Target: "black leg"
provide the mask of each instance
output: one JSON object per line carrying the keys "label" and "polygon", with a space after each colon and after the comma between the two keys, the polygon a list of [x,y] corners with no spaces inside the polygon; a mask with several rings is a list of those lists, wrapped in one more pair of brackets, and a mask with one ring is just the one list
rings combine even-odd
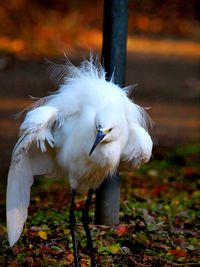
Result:
{"label": "black leg", "polygon": [[89,214],[88,214],[91,201],[92,197],[93,191],[91,188],[88,193],[88,194],[84,209],[83,208],[82,218],[83,224],[87,239],[87,244],[90,252],[91,262],[91,267],[96,267],[96,265],[94,253],[93,244],[90,231],[88,224],[89,224]]}
{"label": "black leg", "polygon": [[75,232],[76,220],[74,213],[74,209],[75,201],[76,190],[74,189],[73,188],[71,198],[71,202],[69,218],[70,227],[72,239],[73,244],[74,256],[74,265],[75,267],[79,267],[78,256],[77,243],[76,236]]}

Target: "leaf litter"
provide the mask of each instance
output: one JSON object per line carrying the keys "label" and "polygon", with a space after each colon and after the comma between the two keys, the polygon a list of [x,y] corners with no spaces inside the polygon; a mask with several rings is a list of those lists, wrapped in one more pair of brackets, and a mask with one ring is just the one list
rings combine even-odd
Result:
{"label": "leaf litter", "polygon": [[[93,225],[94,209],[94,197],[90,213],[91,223],[90,228],[92,233],[96,256],[98,266],[108,267],[133,266],[200,266],[200,149],[200,145],[190,145],[169,150],[157,148],[154,159],[148,164],[142,167],[138,172],[122,173],[120,224],[114,227],[110,227],[102,225]],[[6,234],[4,197],[3,193],[0,199],[0,249],[0,266],[6,266],[72,266],[74,258],[68,218],[69,214],[69,204],[70,198],[69,189],[64,180],[52,180],[42,177],[38,177],[32,189],[31,202],[28,219],[21,238],[13,248],[9,248]],[[80,267],[91,266],[83,227],[81,221],[81,210],[84,205],[84,197],[82,196],[76,201],[77,231],[78,243],[80,254]]]}

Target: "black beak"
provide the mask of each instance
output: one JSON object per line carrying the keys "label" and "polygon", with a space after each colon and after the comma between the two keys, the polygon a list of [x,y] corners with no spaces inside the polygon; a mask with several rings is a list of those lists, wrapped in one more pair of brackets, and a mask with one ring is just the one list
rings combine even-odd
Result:
{"label": "black beak", "polygon": [[89,153],[89,157],[90,156],[96,147],[99,143],[105,136],[106,134],[102,131],[98,130],[98,132],[96,138],[92,147]]}

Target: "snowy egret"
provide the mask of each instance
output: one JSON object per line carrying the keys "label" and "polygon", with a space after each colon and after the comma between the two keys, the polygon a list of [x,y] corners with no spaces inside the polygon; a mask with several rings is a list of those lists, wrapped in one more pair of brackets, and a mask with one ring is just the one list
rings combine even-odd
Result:
{"label": "snowy egret", "polygon": [[95,266],[95,260],[92,250],[92,241],[88,225],[88,212],[93,190],[97,188],[107,176],[115,173],[118,168],[136,169],[150,159],[152,151],[152,141],[147,129],[151,126],[151,119],[143,108],[135,104],[127,97],[132,87],[121,88],[110,81],[106,80],[104,68],[91,58],[89,61],[85,60],[77,68],[68,61],[63,65],[51,64],[51,75],[59,85],[59,90],[55,93],[39,100],[28,111],[20,129],[20,137],[13,150],[7,185],[7,227],[10,246],[14,245],[20,236],[27,217],[27,211],[30,200],[30,189],[35,175],[58,176],[66,176],[72,189],[72,197],[69,217],[75,256],[75,266],[78,266],[77,248],[75,236],[75,228],[74,203],[76,193],[89,192],[82,217],[91,253],[92,266]]}

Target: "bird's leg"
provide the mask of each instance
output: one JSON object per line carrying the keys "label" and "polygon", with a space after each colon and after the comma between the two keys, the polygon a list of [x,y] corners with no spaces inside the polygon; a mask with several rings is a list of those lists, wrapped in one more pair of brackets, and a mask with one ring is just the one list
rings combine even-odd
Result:
{"label": "bird's leg", "polygon": [[77,243],[76,236],[75,232],[76,220],[74,213],[75,199],[76,191],[74,188],[72,191],[71,198],[71,202],[69,218],[70,227],[72,239],[73,244],[74,256],[74,265],[75,267],[79,267],[78,256]]}
{"label": "bird's leg", "polygon": [[90,231],[88,224],[89,224],[89,214],[88,214],[91,201],[92,197],[93,191],[91,188],[88,193],[88,194],[84,209],[83,208],[82,219],[84,228],[86,235],[87,241],[87,245],[89,249],[90,253],[91,261],[91,267],[96,267],[96,265],[94,253],[93,244]]}

